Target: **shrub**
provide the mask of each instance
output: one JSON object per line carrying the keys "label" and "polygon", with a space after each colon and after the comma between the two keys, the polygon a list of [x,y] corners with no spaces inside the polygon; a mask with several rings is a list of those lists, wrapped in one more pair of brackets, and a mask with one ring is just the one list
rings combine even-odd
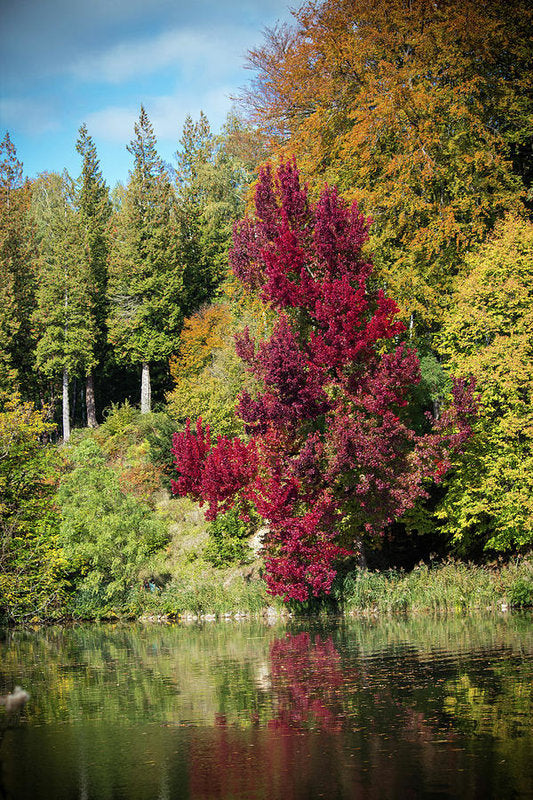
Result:
{"label": "shrub", "polygon": [[137,581],[139,570],[150,554],[165,544],[168,539],[167,526],[157,517],[148,504],[122,491],[118,474],[107,466],[103,452],[94,440],[88,439],[79,444],[71,453],[75,468],[62,481],[58,494],[61,511],[60,539],[74,575],[78,589],[95,596],[100,594],[109,601],[123,598]]}

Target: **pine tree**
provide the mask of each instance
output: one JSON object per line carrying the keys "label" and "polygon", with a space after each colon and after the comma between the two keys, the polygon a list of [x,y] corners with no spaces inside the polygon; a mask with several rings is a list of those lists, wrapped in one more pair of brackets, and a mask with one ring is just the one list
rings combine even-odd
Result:
{"label": "pine tree", "polygon": [[[201,305],[212,298],[219,284],[227,276],[228,268],[227,254],[231,239],[233,224],[244,212],[244,196],[253,179],[257,153],[262,151],[250,151],[249,143],[244,141],[245,130],[236,116],[232,114],[219,137],[212,134],[207,117],[201,112],[198,121],[194,122],[190,116],[186,118],[177,155],[177,197],[181,255],[185,270],[183,308],[186,315],[194,314]],[[239,134],[241,138],[240,150],[236,147]]]}
{"label": "pine tree", "polygon": [[116,216],[109,266],[109,287],[110,307],[108,320],[110,341],[114,347],[114,356],[118,362],[142,366],[141,395],[141,413],[151,411],[150,363],[166,360],[174,349],[182,322],[181,300],[183,281],[183,271],[179,259],[174,197],[167,172],[157,152],[154,130],[142,105],[139,120],[135,125],[135,137],[127,148],[135,159],[121,207]]}
{"label": "pine tree", "polygon": [[66,442],[70,437],[69,384],[71,375],[86,376],[95,366],[94,344],[95,336],[95,325],[91,299],[91,279],[80,216],[75,207],[74,183],[66,171],[62,174],[43,174],[35,181],[33,189],[33,207],[39,239],[39,281],[37,295],[37,309],[34,316],[39,336],[36,354],[37,365],[42,374],[52,379],[62,375],[63,419],[63,438]]}
{"label": "pine tree", "polygon": [[186,117],[177,155],[177,201],[179,225],[180,255],[184,265],[184,295],[183,300],[184,314],[189,315],[195,311],[212,296],[213,290],[220,278],[214,259],[215,254],[208,240],[204,213],[209,190],[206,180],[206,173],[213,161],[214,149],[214,139],[206,116],[201,112],[199,120],[195,123],[190,116]]}
{"label": "pine tree", "polygon": [[26,398],[34,394],[33,368],[33,355],[35,343],[31,323],[31,315],[35,305],[35,243],[29,212],[30,193],[28,184],[23,181],[22,164],[17,158],[16,150],[7,133],[0,145],[0,293],[2,300],[0,306],[0,388],[11,389],[17,384]]}
{"label": "pine tree", "polygon": [[[96,335],[95,350],[95,361],[99,362],[103,360],[107,335],[106,321],[107,313],[107,263],[109,247],[108,234],[108,225],[111,213],[111,206],[108,188],[101,173],[95,145],[87,130],[86,124],[79,128],[79,135],[76,145],[77,152],[82,156],[83,161],[81,174],[78,180],[76,199],[80,214],[81,225],[84,233],[86,256],[88,260],[89,288]],[[87,420],[89,427],[97,427],[93,371],[91,369],[86,376],[86,396]]]}

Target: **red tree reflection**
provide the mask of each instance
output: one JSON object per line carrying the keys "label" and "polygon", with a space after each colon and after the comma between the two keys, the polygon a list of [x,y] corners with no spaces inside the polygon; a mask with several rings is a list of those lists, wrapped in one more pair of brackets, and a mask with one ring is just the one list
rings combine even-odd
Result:
{"label": "red tree reflection", "polygon": [[332,732],[341,730],[343,716],[339,690],[343,685],[344,679],[339,656],[330,637],[324,641],[317,635],[313,642],[309,633],[302,633],[298,635],[288,635],[284,638],[277,640],[272,644],[270,652],[272,687],[276,697],[277,715],[269,723],[269,727],[316,727]]}
{"label": "red tree reflection", "polygon": [[[224,715],[216,715],[214,729],[191,736],[191,751],[190,796],[196,800],[211,798],[254,798],[294,800],[307,796],[309,780],[314,787],[328,788],[330,777],[323,771],[324,756],[332,764],[340,760],[341,740],[335,737],[324,740],[320,733],[338,733],[344,720],[340,693],[344,683],[340,657],[331,639],[312,638],[307,632],[275,640],[270,649],[270,687],[275,714],[269,719],[260,719],[259,714],[251,715],[252,728],[229,724]],[[294,781],[294,771],[297,764],[302,765],[302,782]],[[318,732],[316,737],[301,736],[303,730]]]}

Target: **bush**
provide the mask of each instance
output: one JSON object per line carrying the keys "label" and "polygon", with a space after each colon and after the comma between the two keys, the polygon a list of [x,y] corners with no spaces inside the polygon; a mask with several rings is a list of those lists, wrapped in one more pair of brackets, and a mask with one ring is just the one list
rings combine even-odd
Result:
{"label": "bush", "polygon": [[533,607],[533,580],[526,578],[520,578],[511,584],[508,596],[511,605],[517,607]]}
{"label": "bush", "polygon": [[251,550],[247,541],[250,534],[250,523],[243,522],[239,517],[239,508],[232,508],[224,514],[219,514],[215,520],[210,523],[208,529],[210,539],[204,551],[204,558],[216,567],[236,562],[250,561]]}
{"label": "bush", "polygon": [[58,494],[61,511],[60,539],[74,575],[78,590],[90,595],[101,596],[107,601],[121,601],[137,582],[139,571],[150,555],[168,541],[167,525],[152,511],[149,505],[122,490],[119,477],[106,463],[102,450],[92,438],[81,442],[72,452],[71,457],[75,466],[71,473],[63,479]]}
{"label": "bush", "polygon": [[58,542],[59,517],[54,502],[54,494],[60,475],[62,464],[61,453],[56,447],[42,443],[55,427],[46,421],[46,411],[40,411],[29,402],[24,402],[18,394],[0,393],[0,620],[21,622],[36,617],[49,617],[59,614],[66,590],[63,558]]}

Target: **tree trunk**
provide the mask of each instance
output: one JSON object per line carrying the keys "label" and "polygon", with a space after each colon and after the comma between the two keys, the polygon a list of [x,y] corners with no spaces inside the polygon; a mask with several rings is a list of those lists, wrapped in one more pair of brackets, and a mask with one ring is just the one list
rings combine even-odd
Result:
{"label": "tree trunk", "polygon": [[68,442],[70,438],[70,417],[69,394],[69,379],[68,370],[65,366],[63,373],[62,407],[63,413],[63,441]]}
{"label": "tree trunk", "polygon": [[364,543],[362,537],[358,537],[356,541],[356,545],[358,550],[358,563],[359,569],[366,569],[367,567],[366,553],[365,552]]}
{"label": "tree trunk", "polygon": [[86,376],[86,402],[87,424],[89,428],[96,428],[97,424],[95,406],[94,381],[94,377],[92,371]]}
{"label": "tree trunk", "polygon": [[142,362],[142,369],[141,392],[141,414],[150,413],[151,409],[151,392],[150,377],[149,362]]}

